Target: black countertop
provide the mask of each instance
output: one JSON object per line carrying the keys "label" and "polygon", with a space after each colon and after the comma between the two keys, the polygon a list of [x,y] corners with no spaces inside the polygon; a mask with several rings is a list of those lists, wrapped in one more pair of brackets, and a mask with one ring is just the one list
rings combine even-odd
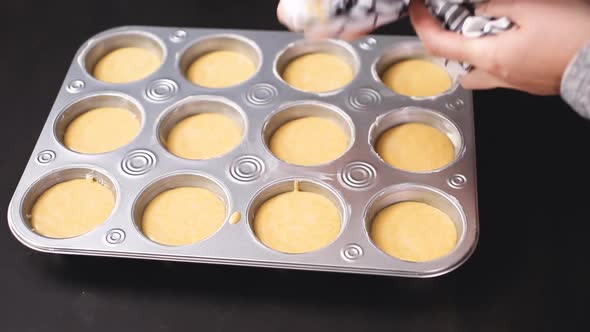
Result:
{"label": "black countertop", "polygon": [[[520,331],[583,330],[587,322],[588,274],[588,233],[581,231],[590,220],[590,206],[584,189],[590,187],[590,163],[587,157],[590,140],[590,122],[580,118],[557,97],[538,97],[516,92],[499,90],[475,93],[479,198],[481,233],[478,249],[464,266],[447,276],[424,280],[276,270],[86,257],[67,257],[34,252],[15,241],[4,221],[0,227],[0,331],[8,331],[236,331],[249,330],[268,331],[378,331]],[[149,25],[262,29],[282,29],[275,19],[275,1],[169,1],[3,1],[0,5],[0,95],[2,102],[0,139],[5,144],[0,152],[0,215],[5,216],[9,201],[32,150],[75,51],[87,38],[104,29],[122,25]],[[379,31],[388,34],[413,34],[409,23],[405,20]]]}

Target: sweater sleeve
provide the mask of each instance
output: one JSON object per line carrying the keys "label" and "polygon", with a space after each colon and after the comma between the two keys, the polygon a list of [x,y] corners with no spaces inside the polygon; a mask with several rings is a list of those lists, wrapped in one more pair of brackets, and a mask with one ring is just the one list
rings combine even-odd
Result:
{"label": "sweater sleeve", "polygon": [[590,43],[587,43],[578,53],[569,65],[562,79],[561,86],[561,94],[564,100],[577,112],[582,116],[590,120]]}

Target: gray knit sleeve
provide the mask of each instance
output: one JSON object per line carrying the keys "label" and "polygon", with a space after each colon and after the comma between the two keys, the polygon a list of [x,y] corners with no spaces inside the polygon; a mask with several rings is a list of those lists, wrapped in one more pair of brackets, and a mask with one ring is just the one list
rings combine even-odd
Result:
{"label": "gray knit sleeve", "polygon": [[561,94],[564,100],[577,112],[585,118],[590,119],[590,42],[583,47],[569,65],[562,79],[561,86]]}

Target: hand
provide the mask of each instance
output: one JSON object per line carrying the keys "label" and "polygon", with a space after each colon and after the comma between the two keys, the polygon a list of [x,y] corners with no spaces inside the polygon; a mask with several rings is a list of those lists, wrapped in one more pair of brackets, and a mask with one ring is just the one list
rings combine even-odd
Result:
{"label": "hand", "polygon": [[354,40],[371,31],[375,28],[392,22],[398,19],[406,5],[404,0],[379,0],[380,15],[368,11],[371,1],[359,1],[354,3],[353,7],[347,9],[347,14],[342,14],[338,17],[327,17],[335,14],[336,8],[343,5],[344,1],[328,0],[280,0],[277,9],[277,16],[280,22],[291,30],[304,33],[306,39],[317,40],[328,38],[337,38],[349,41]]}
{"label": "hand", "polygon": [[568,65],[580,48],[590,41],[590,3],[585,0],[492,0],[479,6],[475,14],[499,17],[506,16],[517,25],[512,29],[497,35],[471,39],[458,34],[444,30],[424,5],[423,0],[413,0],[410,7],[410,14],[412,22],[427,51],[433,55],[472,64],[476,69],[461,78],[461,84],[468,89],[489,89],[499,87],[511,88],[539,95],[552,95],[559,94],[562,77]]}

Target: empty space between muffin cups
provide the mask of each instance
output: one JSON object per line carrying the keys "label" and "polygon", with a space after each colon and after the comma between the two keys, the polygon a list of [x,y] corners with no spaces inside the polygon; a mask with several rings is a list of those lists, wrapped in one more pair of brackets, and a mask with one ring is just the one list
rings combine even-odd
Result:
{"label": "empty space between muffin cups", "polygon": [[80,61],[81,65],[89,75],[102,82],[114,84],[119,84],[130,83],[144,79],[159,69],[163,62],[166,55],[166,50],[164,44],[155,36],[149,33],[141,31],[128,31],[126,32],[115,32],[104,36],[93,42],[82,54]]}
{"label": "empty space between muffin cups", "polygon": [[406,42],[392,48],[381,55],[372,68],[374,78],[396,94],[419,99],[432,98],[452,92],[458,85],[458,77],[464,70],[458,65],[455,66],[444,59],[428,56],[422,44],[415,42]]}
{"label": "empty space between muffin cups", "polygon": [[230,198],[225,186],[218,180],[205,174],[186,172],[180,172],[160,178],[144,188],[133,204],[133,219],[137,229],[148,239],[155,243],[168,246],[184,246],[203,241],[212,236],[219,231],[227,219],[230,206]]}
{"label": "empty space between muffin cups", "polygon": [[82,154],[98,154],[112,152],[130,143],[139,133],[143,125],[144,118],[143,109],[137,101],[128,96],[113,92],[105,92],[91,95],[78,100],[66,107],[57,118],[54,124],[54,133],[56,140],[66,148],[74,152]]}
{"label": "empty space between muffin cups", "polygon": [[360,69],[360,60],[353,48],[348,44],[342,41],[330,40],[316,41],[300,40],[289,45],[276,57],[274,68],[276,76],[291,87],[301,91],[322,94],[336,93],[353,81]]}
{"label": "empty space between muffin cups", "polygon": [[453,164],[462,157],[465,149],[463,137],[457,126],[450,120],[442,114],[427,109],[416,107],[407,107],[400,109],[394,110],[379,117],[371,127],[369,133],[369,140],[374,154],[382,161],[394,168],[404,171],[415,173],[431,173],[443,170]]}
{"label": "empty space between muffin cups", "polygon": [[227,88],[238,85],[250,79],[258,72],[262,62],[262,53],[257,45],[252,41],[242,36],[230,34],[205,37],[196,41],[183,51],[179,61],[179,69],[188,81],[196,85],[201,87],[218,89],[223,88]]}
{"label": "empty space between muffin cups", "polygon": [[366,234],[377,248],[389,256],[406,262],[423,263],[441,259],[449,255],[462,241],[466,224],[466,218],[459,204],[452,198],[443,192],[427,186],[414,184],[402,184],[385,189],[370,201],[365,211],[365,222]]}
{"label": "empty space between muffin cups", "polygon": [[66,239],[81,236],[90,232],[108,220],[115,208],[118,197],[117,186],[110,176],[102,170],[89,166],[59,169],[44,176],[30,187],[26,193],[21,203],[21,214],[29,229],[42,236],[54,239]]}
{"label": "empty space between muffin cups", "polygon": [[287,163],[300,166],[318,166],[330,163],[342,157],[354,144],[355,130],[351,118],[335,106],[315,101],[302,101],[288,104],[270,116],[263,126],[263,140],[268,151],[277,158]]}
{"label": "empty space between muffin cups", "polygon": [[346,225],[348,217],[343,199],[335,190],[326,185],[316,181],[307,179],[287,179],[272,184],[261,190],[250,203],[248,209],[248,222],[253,235],[263,246],[272,250],[287,254],[299,254],[312,253],[328,246],[338,238]]}
{"label": "empty space between muffin cups", "polygon": [[165,149],[177,157],[190,160],[205,160],[220,157],[234,150],[242,141],[247,129],[245,117],[237,104],[223,97],[211,96],[193,96],[185,99],[174,105],[165,112],[158,125],[158,135],[160,142]]}

